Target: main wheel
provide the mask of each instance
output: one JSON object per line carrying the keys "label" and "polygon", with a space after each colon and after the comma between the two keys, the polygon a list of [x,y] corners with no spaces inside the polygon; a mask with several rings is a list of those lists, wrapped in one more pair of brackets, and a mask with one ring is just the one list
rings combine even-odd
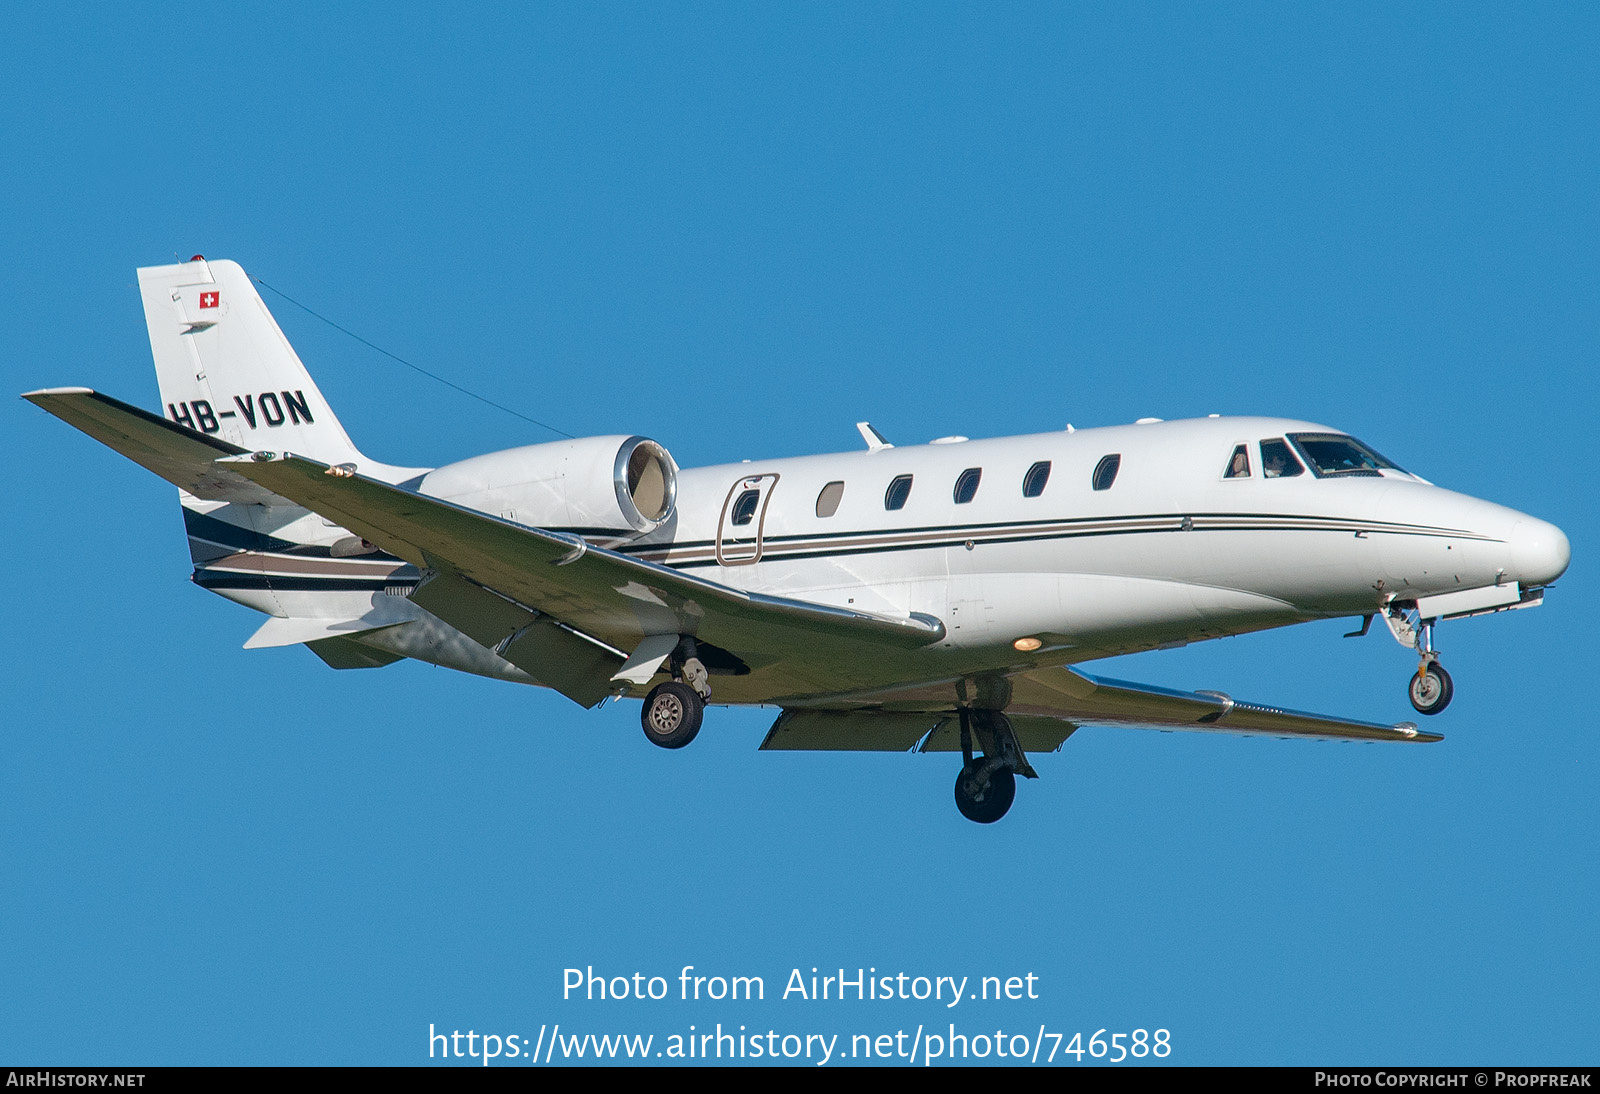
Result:
{"label": "main wheel", "polygon": [[964,817],[977,823],[992,823],[1002,818],[1012,805],[1015,795],[1015,773],[1009,768],[998,769],[990,775],[988,785],[980,791],[973,782],[973,777],[980,766],[986,761],[981,757],[975,757],[970,763],[964,764],[955,783],[954,794],[957,807]]}
{"label": "main wheel", "polygon": [[1414,708],[1423,715],[1436,715],[1449,705],[1453,696],[1453,683],[1448,673],[1438,663],[1429,663],[1423,671],[1413,675],[1409,685],[1409,698]]}
{"label": "main wheel", "polygon": [[704,708],[703,701],[695,690],[682,682],[668,681],[658,685],[646,696],[641,713],[641,722],[645,735],[652,743],[664,748],[675,749],[688,745],[696,736],[701,726]]}

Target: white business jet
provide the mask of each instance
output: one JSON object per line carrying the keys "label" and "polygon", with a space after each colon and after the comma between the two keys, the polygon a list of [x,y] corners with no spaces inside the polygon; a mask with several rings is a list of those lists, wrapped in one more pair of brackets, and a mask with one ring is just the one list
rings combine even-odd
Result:
{"label": "white business jet", "polygon": [[662,444],[637,436],[594,437],[515,448],[429,469],[379,464],[354,447],[242,268],[200,258],[137,271],[165,416],[78,387],[37,391],[24,397],[180,487],[197,584],[269,616],[246,647],[304,644],[335,669],[377,668],[405,657],[557,691],[585,707],[641,694],[643,732],[657,746],[681,749],[697,735],[706,703],[781,707],[761,749],[961,752],[955,803],[974,822],[995,822],[1011,807],[1017,775],[1036,777],[1027,754],[1058,749],[1080,725],[1101,724],[1313,738],[1439,741],[1410,722],[1384,725],[1244,703],[1217,691],[1183,692],[1095,677],[1075,666],[1100,658],[1331,617],[1377,618],[1418,661],[1408,692],[1420,714],[1439,714],[1453,695],[1433,642],[1437,621],[1536,605],[1569,564],[1569,543],[1559,528],[1510,509],[1435,487],[1338,430],[1298,420],[1222,417],[896,447],[863,422],[864,451],[680,470]]}

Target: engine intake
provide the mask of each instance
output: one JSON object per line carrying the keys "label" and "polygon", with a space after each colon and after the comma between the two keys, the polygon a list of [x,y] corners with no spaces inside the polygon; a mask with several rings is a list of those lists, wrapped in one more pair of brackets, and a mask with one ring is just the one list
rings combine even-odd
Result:
{"label": "engine intake", "polygon": [[629,539],[651,533],[671,520],[675,513],[677,467],[664,446],[640,436],[607,436],[520,447],[486,454],[446,465],[425,475],[417,488],[420,493],[531,526],[588,535],[606,535]]}

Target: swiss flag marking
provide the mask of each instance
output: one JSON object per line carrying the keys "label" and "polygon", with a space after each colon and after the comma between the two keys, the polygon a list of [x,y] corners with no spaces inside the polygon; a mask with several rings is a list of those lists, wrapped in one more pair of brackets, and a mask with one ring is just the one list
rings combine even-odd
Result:
{"label": "swiss flag marking", "polygon": [[200,309],[214,308],[219,305],[219,293],[216,291],[209,291],[200,293],[199,304]]}

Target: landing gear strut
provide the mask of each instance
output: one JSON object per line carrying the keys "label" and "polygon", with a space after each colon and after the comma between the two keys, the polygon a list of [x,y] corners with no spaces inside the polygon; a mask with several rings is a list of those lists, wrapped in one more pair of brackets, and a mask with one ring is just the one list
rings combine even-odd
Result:
{"label": "landing gear strut", "polygon": [[1437,619],[1422,618],[1415,608],[1403,609],[1393,602],[1385,606],[1383,616],[1392,634],[1402,646],[1416,650],[1420,664],[1408,683],[1408,696],[1412,705],[1419,713],[1429,716],[1443,712],[1453,699],[1453,683],[1449,674],[1439,662],[1439,654],[1433,644],[1433,632]]}
{"label": "landing gear strut", "polygon": [[[955,783],[954,794],[956,805],[963,816],[977,823],[993,823],[1006,815],[1015,798],[1017,773],[1033,779],[1037,776],[1023,754],[1010,721],[999,711],[962,709],[958,712],[964,763]],[[976,758],[972,752],[974,734],[983,748],[984,755]]]}

